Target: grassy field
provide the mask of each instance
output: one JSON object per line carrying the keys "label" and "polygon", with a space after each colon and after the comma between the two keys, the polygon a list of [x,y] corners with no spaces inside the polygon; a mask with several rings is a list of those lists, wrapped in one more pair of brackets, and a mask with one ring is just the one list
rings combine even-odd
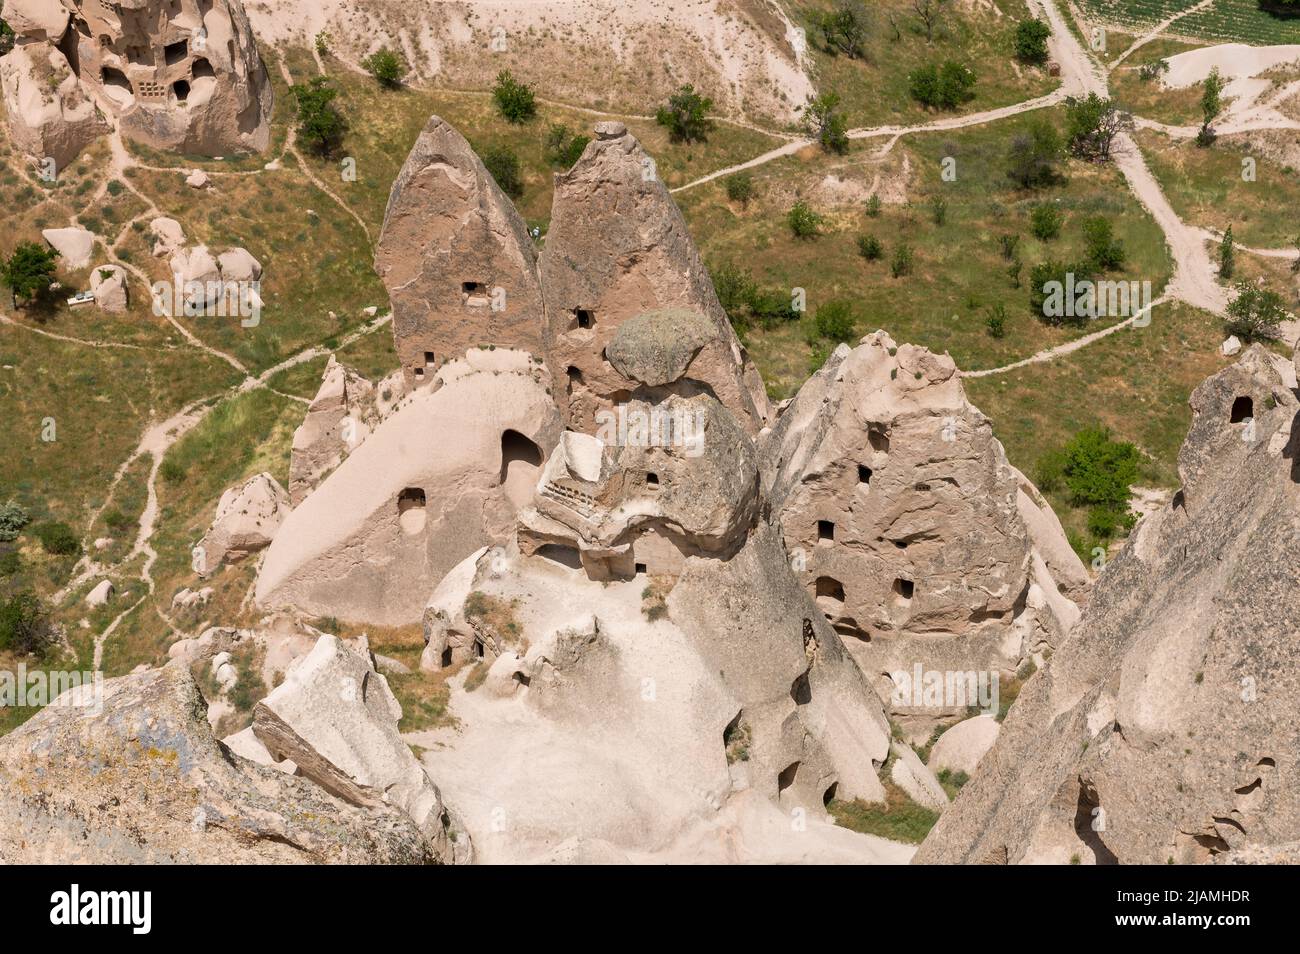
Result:
{"label": "grassy field", "polygon": [[1043,95],[1058,84],[1043,69],[1015,63],[1012,51],[1012,35],[1016,22],[1029,16],[1024,0],[993,0],[1001,15],[975,5],[959,5],[945,11],[932,39],[927,40],[921,21],[915,15],[910,0],[885,0],[867,5],[873,13],[864,61],[825,52],[814,24],[816,14],[831,7],[827,0],[794,0],[786,5],[793,20],[807,30],[818,90],[838,92],[850,127],[923,122],[937,116],[914,101],[909,92],[908,74],[921,65],[955,59],[972,69],[977,77],[974,98],[956,111],[965,113],[991,109]]}
{"label": "grassy field", "polygon": [[[1169,32],[1175,35],[1217,41],[1236,41],[1263,45],[1274,44],[1300,43],[1300,15],[1289,17],[1270,13],[1260,8],[1257,0],[1215,0],[1214,4],[1205,10],[1186,16],[1172,25]],[[1197,0],[1077,0],[1086,15],[1105,23],[1128,27],[1150,27],[1183,10],[1195,6]]]}
{"label": "grassy field", "polygon": [[[1293,211],[1300,207],[1300,181],[1295,170],[1284,167],[1238,138],[1218,140],[1212,148],[1200,148],[1191,140],[1173,140],[1156,131],[1142,131],[1136,136],[1153,174],[1158,178],[1174,210],[1188,223],[1221,230],[1231,225],[1236,241],[1253,247],[1268,248],[1294,247],[1300,225]],[[1253,161],[1254,180],[1243,178],[1247,158]]]}
{"label": "grassy field", "polygon": [[[790,396],[807,376],[816,350],[806,342],[818,307],[833,299],[855,301],[861,334],[882,327],[897,339],[951,353],[960,367],[971,370],[1002,366],[1095,329],[1051,328],[1032,314],[1025,282],[1031,265],[1048,258],[1071,261],[1082,253],[1081,219],[1092,214],[1109,218],[1129,258],[1119,277],[1150,280],[1157,293],[1171,272],[1162,235],[1112,168],[1072,162],[1064,168],[1065,181],[1041,190],[1021,191],[1007,178],[1005,157],[1008,141],[1031,120],[1020,117],[980,127],[909,137],[880,165],[872,159],[874,145],[860,146],[847,157],[830,157],[814,149],[767,165],[754,173],[758,196],[744,208],[728,201],[722,183],[711,183],[677,196],[706,259],[713,267],[728,260],[749,268],[761,284],[784,290],[804,288],[809,307],[804,320],[750,333],[747,342],[774,398]],[[811,240],[794,238],[784,216],[800,197],[826,216],[822,234]],[[1059,238],[1043,242],[1029,232],[1030,209],[1040,203],[1052,203],[1066,217]],[[907,167],[906,202],[885,203],[878,218],[868,216],[865,198],[877,176],[896,190]],[[1024,263],[1020,288],[1015,287],[999,245],[999,235],[1019,235],[1017,253]],[[915,251],[913,274],[892,278],[890,259],[903,242]],[[865,233],[878,237],[886,248],[880,261],[867,261],[858,253],[857,238]],[[1006,337],[991,338],[985,323],[990,310],[1000,305],[1006,309]],[[956,160],[956,181],[941,180],[941,164],[946,156]],[[934,201],[947,203],[943,224],[934,222]],[[826,196],[828,178],[837,184],[830,195],[851,197],[834,205]],[[1039,114],[1059,123],[1057,110]]]}
{"label": "grassy field", "polygon": [[[1196,47],[1178,41],[1162,38],[1143,45],[1111,73],[1109,84],[1112,98],[1126,110],[1144,118],[1173,125],[1199,125],[1202,119],[1200,103],[1203,90],[1200,84],[1182,89],[1165,89],[1158,79],[1144,79],[1139,72],[1141,67]],[[1107,52],[1116,57],[1127,48],[1129,37],[1118,38],[1113,35],[1108,38]]]}

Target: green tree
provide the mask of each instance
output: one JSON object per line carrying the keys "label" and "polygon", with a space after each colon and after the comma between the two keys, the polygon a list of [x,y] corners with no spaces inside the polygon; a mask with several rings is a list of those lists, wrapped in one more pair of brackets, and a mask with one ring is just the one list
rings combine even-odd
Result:
{"label": "green tree", "polygon": [[1009,147],[1007,176],[1023,188],[1034,188],[1052,184],[1058,179],[1057,164],[1063,156],[1062,142],[1054,126],[1042,118],[1032,121],[1027,130],[1012,137]]}
{"label": "green tree", "polygon": [[752,175],[747,172],[740,172],[728,177],[725,181],[726,192],[729,200],[746,205],[755,196],[755,188]]}
{"label": "green tree", "polygon": [[1264,341],[1277,339],[1280,334],[1280,326],[1283,322],[1294,320],[1294,316],[1287,312],[1282,295],[1254,283],[1242,281],[1236,285],[1236,295],[1227,308],[1228,317],[1225,323],[1227,332],[1245,341]]}
{"label": "green tree", "polygon": [[521,124],[533,118],[536,113],[535,93],[532,87],[516,80],[511,71],[503,70],[498,75],[493,90],[493,98],[502,116],[512,123]]}
{"label": "green tree", "polygon": [[518,200],[524,192],[519,159],[514,152],[504,146],[494,146],[486,149],[479,155],[484,165],[503,192],[512,199]]}
{"label": "green tree", "polygon": [[819,307],[814,318],[815,334],[820,338],[837,343],[854,341],[857,318],[854,307],[850,302],[842,300],[832,300]]}
{"label": "green tree", "polygon": [[819,234],[823,219],[821,215],[817,213],[803,200],[799,200],[790,209],[787,216],[787,222],[792,232],[796,238],[805,239],[813,238]]}
{"label": "green tree", "polygon": [[863,59],[866,54],[865,42],[868,30],[869,15],[862,0],[838,0],[833,9],[816,15],[815,21],[822,34],[824,48],[833,55],[842,54],[852,59]]}
{"label": "green tree", "polygon": [[406,66],[402,58],[395,52],[385,46],[361,61],[361,65],[377,80],[382,87],[390,89],[400,88],[402,79],[406,71]]}
{"label": "green tree", "polygon": [[565,124],[552,124],[548,129],[545,147],[547,160],[553,166],[566,169],[571,168],[579,159],[591,140],[586,135],[574,135]]}
{"label": "green tree", "polygon": [[863,235],[858,237],[857,242],[860,255],[869,261],[875,261],[883,258],[883,245],[879,238],[873,235]]}
{"label": "green tree", "polygon": [[12,542],[30,521],[30,516],[26,510],[15,502],[11,501],[0,506],[0,542]]}
{"label": "green tree", "polygon": [[659,108],[656,113],[656,121],[659,125],[667,127],[672,141],[687,143],[706,140],[714,125],[707,115],[713,107],[713,100],[696,92],[692,85],[686,84],[670,96],[667,104]]}
{"label": "green tree", "polygon": [[1016,27],[1013,42],[1016,58],[1025,63],[1039,65],[1045,63],[1048,57],[1048,40],[1051,35],[1051,28],[1044,22],[1036,18],[1019,21]]}
{"label": "green tree", "polygon": [[1221,279],[1231,279],[1235,271],[1235,249],[1231,224],[1225,231],[1219,246],[1219,275]]}
{"label": "green tree", "polygon": [[974,97],[975,74],[967,67],[953,60],[947,60],[940,64],[927,64],[912,71],[908,77],[910,93],[921,104],[934,109],[953,109]]}
{"label": "green tree", "polygon": [[1005,336],[1006,322],[1006,306],[999,302],[989,308],[986,317],[986,327],[990,336],[999,340]]}
{"label": "green tree", "polygon": [[322,156],[330,156],[338,149],[348,128],[347,123],[334,104],[339,92],[326,77],[314,77],[308,84],[291,86],[290,91],[296,100],[298,125],[297,130],[298,138],[312,151]]}
{"label": "green tree", "polygon": [[1066,137],[1069,150],[1077,157],[1092,161],[1109,161],[1114,141],[1118,135],[1132,127],[1132,118],[1120,110],[1114,102],[1095,93],[1090,93],[1085,98],[1071,97],[1066,98]]}
{"label": "green tree", "polygon": [[21,654],[31,654],[43,659],[54,645],[55,637],[43,603],[32,590],[23,590],[6,599],[0,599],[0,650]]}
{"label": "green tree", "polygon": [[896,247],[891,264],[891,273],[894,278],[906,277],[912,273],[914,262],[914,252],[907,243],[903,242]]}
{"label": "green tree", "polygon": [[1063,223],[1064,215],[1057,206],[1047,203],[1041,203],[1032,208],[1030,214],[1030,228],[1033,235],[1041,241],[1050,241],[1059,235]]}
{"label": "green tree", "polygon": [[15,34],[11,27],[2,19],[0,19],[0,55],[6,54],[12,50],[15,42]]}
{"label": "green tree", "polygon": [[1067,293],[1071,286],[1070,276],[1073,276],[1073,286],[1077,288],[1083,282],[1090,279],[1092,274],[1087,263],[1068,263],[1050,260],[1035,265],[1031,268],[1029,278],[1030,309],[1042,321],[1052,326],[1083,325],[1091,317],[1085,312],[1077,312],[1067,301]]}
{"label": "green tree", "polygon": [[51,248],[32,242],[19,242],[10,258],[4,260],[0,273],[3,283],[12,290],[16,300],[24,300],[28,303],[37,303],[47,298],[50,288],[56,277],[56,259],[59,253]]}
{"label": "green tree", "polygon": [[1222,94],[1225,84],[1216,65],[1211,70],[1204,82],[1201,100],[1201,108],[1203,116],[1203,124],[1198,134],[1198,142],[1203,145],[1208,145],[1213,141],[1214,135],[1210,125],[1218,116],[1222,108]]}
{"label": "green tree", "polygon": [[824,151],[842,154],[848,150],[847,121],[839,111],[840,97],[832,90],[809,99],[803,108],[802,122],[808,135],[819,143]]}
{"label": "green tree", "polygon": [[1122,242],[1114,238],[1111,222],[1102,216],[1092,216],[1085,219],[1082,225],[1085,242],[1085,253],[1087,261],[1093,270],[1102,272],[1117,269],[1123,265],[1125,254]]}
{"label": "green tree", "polygon": [[1064,487],[1073,506],[1089,508],[1088,527],[1094,535],[1104,540],[1115,534],[1119,529],[1132,527],[1133,518],[1129,512],[1130,486],[1138,480],[1140,454],[1132,443],[1113,440],[1108,430],[1101,427],[1089,427],[1078,432],[1062,450],[1046,454],[1040,459],[1037,472],[1040,488],[1050,492]]}

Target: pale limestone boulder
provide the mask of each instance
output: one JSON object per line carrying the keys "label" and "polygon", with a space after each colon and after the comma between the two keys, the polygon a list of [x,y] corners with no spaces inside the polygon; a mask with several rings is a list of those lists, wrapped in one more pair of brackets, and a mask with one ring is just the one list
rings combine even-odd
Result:
{"label": "pale limestone boulder", "polygon": [[440,860],[467,859],[469,846],[462,833],[455,832],[439,792],[397,731],[402,709],[389,689],[385,678],[373,669],[368,658],[345,647],[336,637],[326,635],[288,673],[285,681],[254,707],[253,731],[274,760],[291,759],[303,775],[350,804],[366,807],[393,806],[408,815],[428,838]]}
{"label": "pale limestone boulder", "polygon": [[894,759],[891,764],[890,779],[914,801],[923,806],[940,812],[947,808],[949,801],[947,794],[931,768],[925,765],[910,746],[902,742],[895,741],[890,745]]}
{"label": "pale limestone boulder", "polygon": [[[540,265],[557,393],[566,397],[568,419],[576,430],[594,433],[597,413],[611,408],[642,382],[668,383],[684,375],[709,389],[751,435],[761,427],[769,413],[766,396],[722,309],[681,214],[644,150],[621,122],[597,123],[595,138],[573,168],[556,176],[551,220]],[[624,323],[647,312],[662,310],[697,317],[686,322],[693,330],[680,342],[662,351],[666,363],[656,371],[644,370],[661,362],[619,356],[617,367],[605,355]],[[645,329],[653,331],[661,323],[649,322]],[[617,344],[610,356],[622,353]]]}
{"label": "pale limestone boulder", "polygon": [[6,0],[0,7],[0,15],[14,32],[16,36],[56,43],[63,37],[69,24],[70,12],[59,0]]}
{"label": "pale limestone boulder", "polygon": [[151,220],[149,224],[150,231],[154,238],[152,253],[155,257],[170,257],[184,247],[186,239],[181,224],[174,219],[167,217],[158,217]]}
{"label": "pale limestone boulder", "polygon": [[105,681],[97,701],[93,691],[74,688],[0,740],[0,860],[8,864],[71,863],[112,864],[393,863],[420,864],[437,860],[439,854],[406,814],[386,804],[362,808],[331,796],[315,784],[231,754],[215,738],[205,716],[206,705],[185,665],[175,664]]}
{"label": "pale limestone boulder", "polygon": [[3,93],[10,135],[18,149],[39,162],[53,158],[56,173],[74,160],[81,151],[109,128],[93,99],[85,92],[63,53],[47,41],[22,42],[0,59],[0,87]]}
{"label": "pale limestone boulder", "polygon": [[91,608],[105,605],[112,599],[116,592],[115,585],[109,580],[105,579],[100,581],[85,597],[85,604]]}
{"label": "pale limestone boulder", "polygon": [[90,263],[94,247],[95,237],[94,233],[80,227],[67,227],[63,228],[43,229],[42,236],[46,242],[59,253],[61,265],[70,270],[77,270],[87,267]]}
{"label": "pale limestone boulder", "polygon": [[248,282],[260,280],[262,275],[262,267],[259,261],[245,249],[236,246],[223,252],[217,258],[218,269],[223,281]]}
{"label": "pale limestone boulder", "polygon": [[186,185],[192,189],[201,190],[207,188],[210,184],[210,178],[207,173],[201,170],[194,170],[189,173],[185,180]]}
{"label": "pale limestone boulder", "polygon": [[930,751],[928,767],[936,773],[946,769],[954,772],[964,772],[973,779],[981,759],[996,742],[1001,726],[995,718],[988,716],[977,716],[962,721],[942,733]]}
{"label": "pale limestone boulder", "polygon": [[128,307],[127,278],[125,270],[117,265],[110,264],[94,267],[91,272],[90,285],[97,306],[108,313],[124,313]]}
{"label": "pale limestone boulder", "polygon": [[1300,680],[1295,638],[1300,611],[1300,566],[1294,558],[1300,503],[1297,493],[1297,400],[1266,349],[1252,344],[1234,364],[1209,377],[1191,394],[1192,423],[1179,455],[1180,490],[1166,506],[1141,521],[1127,543],[1102,571],[1073,635],[1024,686],[975,777],[923,843],[914,860],[927,863],[1060,863],[1181,864],[1285,857],[1300,837],[1300,792],[1289,781],[1300,768],[1300,736],[1292,689]]}
{"label": "pale limestone boulder", "polygon": [[248,479],[241,485],[227,489],[220,499],[212,524],[199,545],[203,553],[203,573],[212,573],[224,562],[235,562],[270,545],[290,509],[288,494],[270,473],[262,473]]}
{"label": "pale limestone boulder", "polygon": [[213,587],[204,587],[194,590],[187,587],[179,591],[173,596],[172,609],[189,609],[207,604],[210,600],[213,593]]}
{"label": "pale limestone boulder", "polygon": [[1236,335],[1231,335],[1221,344],[1221,354],[1229,357],[1237,355],[1241,350],[1242,345],[1240,340]]}
{"label": "pale limestone boulder", "polygon": [[420,134],[392,188],[375,257],[375,267],[386,287],[393,307],[393,332],[400,363],[409,387],[429,384],[440,366],[483,344],[526,351],[540,358],[547,353],[546,325],[534,245],[519,214],[459,132],[435,115]]}
{"label": "pale limestone boulder", "polygon": [[257,738],[251,725],[239,731],[222,739],[221,742],[234,754],[260,765],[271,767],[290,775],[298,774],[296,765],[290,760],[275,761],[263,744]]}
{"label": "pale limestone boulder", "polygon": [[513,531],[522,487],[532,493],[546,455],[554,447],[561,430],[560,415],[547,391],[550,376],[528,353],[499,349],[471,351],[440,369],[433,385],[418,391],[385,419],[292,511],[267,554],[254,591],[258,604],[268,608],[294,607],[314,615],[387,626],[417,623],[435,583],[467,555],[490,543],[503,543]]}
{"label": "pale limestone boulder", "polygon": [[378,424],[388,416],[405,394],[405,377],[397,371],[375,385],[354,370],[340,364],[332,354],[323,375],[321,385],[302,423],[294,433],[291,455],[289,493],[294,506],[299,505],[340,462],[364,441]]}

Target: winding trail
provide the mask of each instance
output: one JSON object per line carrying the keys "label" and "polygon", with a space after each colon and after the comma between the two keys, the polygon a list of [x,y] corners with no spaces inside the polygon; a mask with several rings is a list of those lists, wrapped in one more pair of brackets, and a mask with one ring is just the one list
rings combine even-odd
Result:
{"label": "winding trail", "polygon": [[1132,54],[1145,45],[1158,38],[1174,23],[1187,16],[1201,11],[1213,5],[1216,0],[1203,0],[1195,5],[1177,12],[1156,25],[1150,30],[1135,39],[1131,45],[1109,64],[1109,69],[1113,71],[1117,67]]}

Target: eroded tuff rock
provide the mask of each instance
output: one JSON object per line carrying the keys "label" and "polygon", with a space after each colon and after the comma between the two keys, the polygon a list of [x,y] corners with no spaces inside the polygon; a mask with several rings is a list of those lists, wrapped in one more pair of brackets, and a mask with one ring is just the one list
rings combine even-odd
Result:
{"label": "eroded tuff rock", "polygon": [[[988,420],[967,400],[951,358],[911,345],[898,346],[879,330],[853,349],[841,344],[760,441],[764,488],[780,518],[796,571],[828,620],[845,639],[867,672],[983,670],[1012,676],[1023,660],[1059,643],[1079,612],[1063,591],[1080,598],[1088,580],[1053,514],[1026,479],[1010,466]],[[954,715],[966,706],[950,702],[930,714]],[[878,687],[886,697],[895,686],[885,677]]]}
{"label": "eroded tuff rock", "polygon": [[390,626],[418,622],[433,586],[456,564],[482,546],[507,539],[517,510],[530,501],[544,457],[560,438],[560,415],[548,393],[549,377],[531,355],[517,351],[476,349],[440,368],[431,384],[409,396],[289,515],[269,550],[257,582],[256,599],[263,607],[295,607],[313,614]]}
{"label": "eroded tuff rock", "polygon": [[1075,633],[1023,689],[979,771],[921,846],[917,862],[1108,862],[1162,864],[1285,856],[1300,836],[1300,795],[1287,781],[1297,770],[1300,736],[1294,713],[1300,678],[1294,631],[1300,615],[1300,568],[1294,558],[1300,538],[1300,406],[1266,351],[1253,345],[1236,364],[1205,380],[1190,397],[1194,419],[1178,460],[1183,487],[1168,506],[1141,521],[1127,545],[1102,573]]}
{"label": "eroded tuff rock", "polygon": [[348,803],[367,808],[395,806],[411,818],[431,844],[440,861],[470,860],[470,843],[452,822],[438,791],[397,731],[402,709],[383,676],[374,670],[369,658],[350,649],[334,636],[324,635],[312,650],[291,667],[284,682],[255,706],[252,732],[274,761],[291,760],[301,774]]}
{"label": "eroded tuff rock", "polygon": [[[18,36],[4,72],[19,78],[4,85],[11,124],[20,147],[38,159],[53,156],[62,167],[92,138],[107,129],[102,119],[92,119],[95,108],[116,119],[118,128],[127,136],[152,147],[194,154],[222,155],[238,151],[263,151],[268,145],[273,92],[240,0],[118,0],[112,4],[94,0],[6,0],[4,13]],[[74,82],[60,81],[52,97],[23,93],[21,78],[37,60],[40,77],[44,80],[43,60],[57,55]],[[88,115],[80,103],[83,96],[92,101]]]}
{"label": "eroded tuff rock", "polygon": [[374,263],[393,304],[393,329],[400,363],[409,386],[427,384],[441,365],[481,345],[492,345],[546,355],[546,328],[534,246],[523,220],[461,134],[435,115],[421,133],[392,187]]}
{"label": "eroded tuff rock", "polygon": [[[814,856],[820,847],[862,860],[897,860],[907,852],[861,835],[848,839],[830,824],[823,807],[831,797],[883,799],[875,768],[889,753],[889,727],[871,687],[791,572],[779,529],[762,520],[753,439],[711,395],[670,395],[646,412],[701,411],[705,424],[694,456],[644,437],[609,447],[590,434],[566,433],[548,462],[532,506],[520,514],[516,542],[477,552],[445,577],[426,610],[426,668],[479,660],[486,670],[481,688],[454,697],[461,729],[429,733],[424,759],[473,836],[484,861],[543,860],[563,841],[604,858],[642,859],[770,860],[789,857],[797,842]],[[808,819],[806,832],[774,824],[792,811]],[[509,819],[507,835],[492,823],[498,813]]]}
{"label": "eroded tuff rock", "polygon": [[[10,135],[19,150],[39,160],[54,159],[56,171],[69,164],[86,146],[108,131],[109,127],[95,101],[84,89],[64,53],[51,42],[33,40],[18,45],[0,59],[0,87],[3,93]],[[10,15],[9,1],[2,12],[6,18]]]}
{"label": "eroded tuff rock", "polygon": [[396,371],[375,385],[354,370],[341,364],[331,354],[319,389],[302,424],[295,430],[291,452],[289,494],[292,505],[297,506],[349,454],[366,439],[373,429],[392,412],[405,393],[404,375]]}
{"label": "eroded tuff rock", "polygon": [[268,546],[290,510],[288,495],[280,484],[267,472],[252,477],[239,486],[227,489],[219,500],[213,522],[198,546],[202,553],[203,573],[214,572],[222,563],[235,562]]}
{"label": "eroded tuff rock", "polygon": [[0,740],[0,860],[13,864],[50,863],[307,863],[311,862],[426,863],[436,860],[434,848],[405,813],[384,805],[363,809],[334,798],[313,783],[235,756],[215,739],[206,719],[205,704],[185,666],[172,665],[103,682],[102,708],[94,707],[93,687],[71,690]]}
{"label": "eroded tuff rock", "polygon": [[636,368],[612,363],[604,353],[624,323],[648,311],[673,309],[700,315],[713,330],[692,335],[703,344],[705,334],[715,344],[678,371],[695,379],[697,387],[709,389],[747,431],[755,433],[769,414],[765,394],[722,309],[681,214],[654,168],[653,161],[621,122],[605,122],[596,125],[596,136],[574,168],[556,176],[551,221],[540,265],[557,387],[567,395],[568,417],[575,428],[592,434],[596,426],[596,413],[619,403],[645,379],[623,373]]}

